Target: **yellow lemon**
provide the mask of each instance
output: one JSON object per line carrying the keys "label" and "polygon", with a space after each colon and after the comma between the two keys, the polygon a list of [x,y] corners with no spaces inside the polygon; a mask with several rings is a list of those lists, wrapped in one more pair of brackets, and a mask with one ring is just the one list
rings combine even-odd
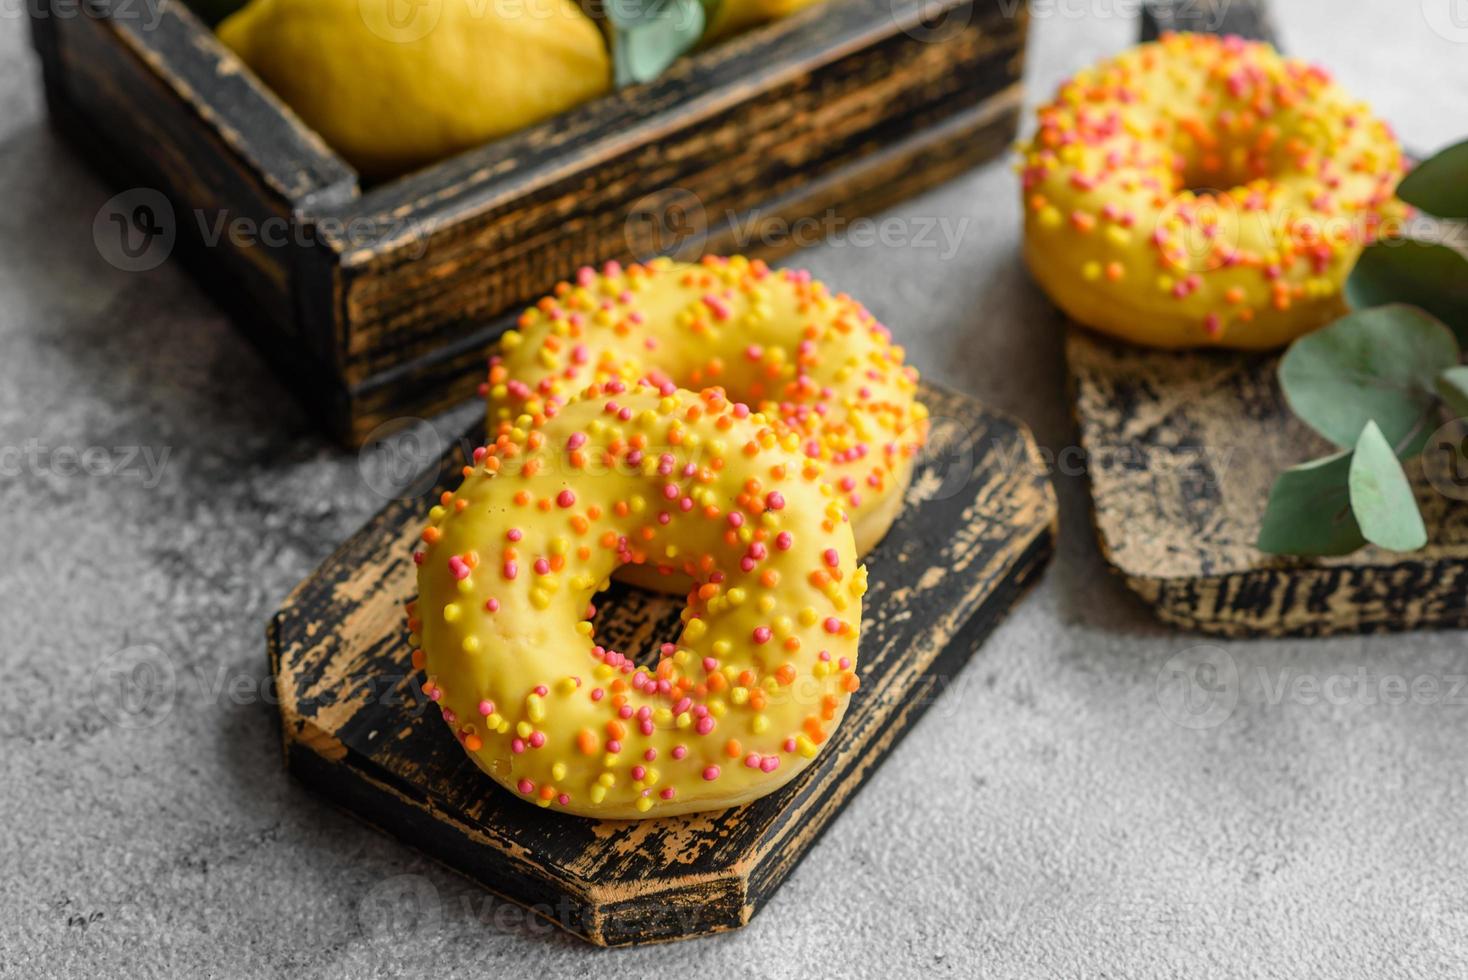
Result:
{"label": "yellow lemon", "polygon": [[606,92],[611,84],[610,62],[601,32],[573,0],[254,0],[219,26],[218,35],[311,127],[364,175],[377,178],[399,174],[541,121]]}

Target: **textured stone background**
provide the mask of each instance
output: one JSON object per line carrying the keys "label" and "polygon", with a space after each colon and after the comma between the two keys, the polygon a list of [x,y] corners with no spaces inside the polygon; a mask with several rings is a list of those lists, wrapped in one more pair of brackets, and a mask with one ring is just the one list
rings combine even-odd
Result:
{"label": "textured stone background", "polygon": [[[47,131],[21,3],[0,4],[0,491],[0,776],[0,976],[80,976],[648,975],[789,976],[933,974],[1008,977],[1448,977],[1468,972],[1468,762],[1468,659],[1461,634],[1234,645],[1198,652],[1199,639],[1160,628],[1103,569],[1091,539],[1081,479],[1063,474],[1064,527],[1060,554],[1038,591],[1008,621],[746,931],[669,947],[600,953],[548,928],[315,799],[282,773],[272,710],[261,698],[264,622],[286,591],[381,504],[351,456],[325,447],[218,311],[172,264],[136,275],[109,267],[92,244],[92,218],[109,195]],[[891,212],[960,223],[957,248],[824,246],[799,258],[832,282],[852,288],[895,328],[924,372],[1025,418],[1057,454],[1075,439],[1065,409],[1058,323],[1020,269],[1013,175],[999,162]],[[1323,61],[1398,125],[1408,144],[1430,149],[1468,131],[1468,12],[1451,0],[1295,0],[1278,10],[1291,49]],[[1048,93],[1067,70],[1122,46],[1135,34],[1128,0],[1042,0],[1030,57],[1032,95]],[[91,702],[92,677],[142,648],[173,668],[172,694],[140,717],[153,726],[119,725]],[[122,465],[126,446],[148,447],[159,473],[137,459],[121,475],[73,475],[62,447],[93,447],[92,468]],[[1225,693],[1188,714],[1172,694],[1219,668]],[[1393,701],[1395,676],[1420,684],[1404,705]]]}

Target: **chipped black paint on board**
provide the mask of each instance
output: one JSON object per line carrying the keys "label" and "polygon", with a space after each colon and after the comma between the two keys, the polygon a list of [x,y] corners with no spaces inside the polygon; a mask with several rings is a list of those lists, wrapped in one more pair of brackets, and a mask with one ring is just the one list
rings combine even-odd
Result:
{"label": "chipped black paint on board", "polygon": [[[295,591],[271,624],[269,649],[279,697],[287,764],[298,778],[342,807],[594,943],[620,945],[690,937],[740,927],[764,904],[896,742],[951,683],[984,638],[1037,578],[1053,548],[1057,501],[1036,447],[1025,427],[957,394],[925,385],[921,396],[935,415],[935,447],[919,465],[900,520],[867,562],[871,573],[861,645],[861,688],[819,760],[783,790],[741,808],[662,820],[599,822],[537,808],[500,789],[475,767],[418,693],[402,628],[402,604],[413,592],[410,552],[426,506],[422,499],[392,503]],[[674,633],[680,600],[617,586],[601,605],[597,635],[628,651],[649,650]],[[441,471],[450,486],[463,458],[458,449],[446,456]]]}

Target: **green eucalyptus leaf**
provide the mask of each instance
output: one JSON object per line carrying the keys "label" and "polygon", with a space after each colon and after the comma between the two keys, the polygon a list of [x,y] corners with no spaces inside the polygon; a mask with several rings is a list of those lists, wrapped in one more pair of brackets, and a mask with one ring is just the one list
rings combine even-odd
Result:
{"label": "green eucalyptus leaf", "polygon": [[1348,554],[1367,543],[1350,507],[1349,479],[1351,467],[1351,452],[1343,452],[1294,467],[1280,474],[1273,485],[1257,544],[1261,551],[1278,555],[1323,556]]}
{"label": "green eucalyptus leaf", "polygon": [[1405,303],[1417,306],[1441,320],[1453,330],[1461,343],[1468,344],[1468,258],[1443,245],[1408,239],[1388,239],[1376,243],[1364,250],[1348,278],[1345,289],[1350,306],[1359,310],[1391,303]]}
{"label": "green eucalyptus leaf", "polygon": [[1418,164],[1399,184],[1397,194],[1402,200],[1430,214],[1445,218],[1468,219],[1468,140],[1446,148]]}
{"label": "green eucalyptus leaf", "polygon": [[1369,541],[1390,551],[1414,551],[1427,544],[1427,533],[1412,488],[1394,449],[1375,422],[1368,422],[1362,431],[1351,460],[1349,476],[1349,492],[1351,508],[1362,534]]}
{"label": "green eucalyptus leaf", "polygon": [[1446,370],[1438,376],[1436,386],[1437,392],[1457,419],[1468,418],[1468,366],[1457,366]]}
{"label": "green eucalyptus leaf", "polygon": [[1404,453],[1419,452],[1436,399],[1435,384],[1438,373],[1460,362],[1460,348],[1454,336],[1441,322],[1422,311],[1402,304],[1353,312],[1329,326],[1297,340],[1286,353],[1279,366],[1279,378],[1289,404],[1297,416],[1338,447],[1353,448],[1366,424],[1374,418],[1390,443]]}
{"label": "green eucalyptus leaf", "polygon": [[[608,7],[609,18],[613,19],[613,54],[616,85],[621,86],[651,81],[661,75],[676,59],[696,46],[701,38],[707,22],[707,15],[702,0],[658,0],[656,8],[643,19],[620,28]],[[624,14],[632,13],[641,0],[624,0]]]}

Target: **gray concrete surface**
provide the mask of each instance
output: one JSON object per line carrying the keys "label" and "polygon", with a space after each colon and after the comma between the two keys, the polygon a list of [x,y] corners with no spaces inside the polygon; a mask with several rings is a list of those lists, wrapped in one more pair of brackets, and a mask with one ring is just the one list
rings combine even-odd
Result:
{"label": "gray concrete surface", "polygon": [[[1061,476],[1064,525],[1060,553],[1039,590],[1009,619],[747,930],[674,946],[602,953],[554,931],[317,800],[282,773],[272,710],[261,698],[264,622],[288,589],[381,504],[351,456],[324,447],[223,316],[173,265],[127,274],[104,263],[92,243],[92,218],[109,195],[47,131],[20,4],[0,6],[0,447],[0,537],[7,559],[0,573],[0,976],[23,978],[82,976],[662,976],[1451,977],[1468,974],[1468,685],[1463,634],[1232,644],[1220,651],[1160,626],[1104,571],[1089,531],[1081,479]],[[800,257],[821,275],[858,293],[896,329],[925,373],[1024,417],[1054,452],[1071,444],[1056,319],[1020,270],[1013,175],[999,162],[892,211],[899,219],[945,218],[962,226],[955,248],[824,246]],[[1323,61],[1396,123],[1410,145],[1433,148],[1468,130],[1468,20],[1446,0],[1296,1],[1278,10],[1291,49]],[[1071,68],[1124,45],[1133,33],[1126,0],[1048,0],[1038,3],[1029,78],[1038,97]],[[98,666],[126,664],[140,647],[173,668],[168,697],[122,724],[90,698]],[[1188,715],[1176,685],[1210,680],[1200,664],[1224,668],[1221,698]],[[70,451],[91,448],[88,472],[75,472]]]}

